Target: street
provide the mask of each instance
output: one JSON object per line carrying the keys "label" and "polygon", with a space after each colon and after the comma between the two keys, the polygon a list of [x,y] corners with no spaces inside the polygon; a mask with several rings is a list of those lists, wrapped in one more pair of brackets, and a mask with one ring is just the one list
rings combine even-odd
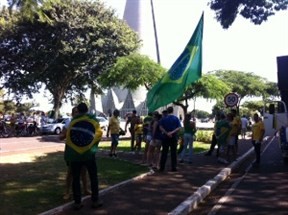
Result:
{"label": "street", "polygon": [[288,164],[284,163],[278,145],[278,140],[274,140],[267,148],[262,149],[261,166],[257,168],[251,166],[250,164],[254,157],[248,161],[235,173],[225,182],[209,195],[209,197],[194,211],[190,214],[207,214],[212,215],[217,214],[221,215],[230,214],[277,214],[281,215],[287,214],[288,210]]}
{"label": "street", "polygon": [[[44,153],[56,151],[64,151],[64,142],[58,141],[58,136],[54,135],[46,135],[48,136],[25,137],[0,138],[0,163],[11,163],[24,162],[28,162],[32,160],[34,156],[39,156]],[[11,155],[15,155],[12,158]]]}

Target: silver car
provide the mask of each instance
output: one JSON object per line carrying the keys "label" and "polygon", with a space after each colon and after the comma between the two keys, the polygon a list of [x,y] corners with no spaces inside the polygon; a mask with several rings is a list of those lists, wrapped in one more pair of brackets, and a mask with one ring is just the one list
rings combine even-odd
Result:
{"label": "silver car", "polygon": [[44,134],[55,134],[59,135],[62,131],[64,127],[66,122],[71,120],[70,118],[60,118],[50,123],[48,123],[42,126],[41,129],[41,133]]}
{"label": "silver car", "polygon": [[99,122],[101,129],[105,131],[108,129],[109,122],[106,118],[99,116],[96,117],[96,118]]}

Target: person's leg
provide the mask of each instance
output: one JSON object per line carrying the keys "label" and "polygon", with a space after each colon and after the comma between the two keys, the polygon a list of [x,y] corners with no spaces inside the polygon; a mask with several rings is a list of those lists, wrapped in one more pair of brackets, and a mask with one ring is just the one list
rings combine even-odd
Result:
{"label": "person's leg", "polygon": [[161,148],[161,144],[160,144],[155,148],[154,161],[155,167],[160,168],[160,156]]}
{"label": "person's leg", "polygon": [[178,154],[182,154],[181,153],[184,147],[184,137],[182,136],[180,137],[179,138],[178,143],[179,145]]}
{"label": "person's leg", "polygon": [[178,162],[183,163],[184,161],[184,159],[186,152],[189,141],[189,137],[188,134],[184,134],[183,137],[183,142],[184,140],[183,147],[183,148],[180,154],[180,161]]}
{"label": "person's leg", "polygon": [[81,202],[81,193],[80,176],[81,170],[83,163],[81,162],[70,162],[71,171],[72,175],[72,186],[74,202],[77,204],[80,204]]}
{"label": "person's leg", "polygon": [[131,129],[131,151],[134,151],[135,149],[135,144],[134,146],[135,140],[135,133],[133,129]]}
{"label": "person's leg", "polygon": [[72,184],[72,179],[71,166],[70,168],[69,164],[67,164],[67,170],[65,184],[65,193],[63,197],[64,200],[68,200],[70,197],[70,191]]}
{"label": "person's leg", "polygon": [[170,144],[171,162],[171,169],[172,171],[176,171],[177,169],[177,138],[171,138],[170,142],[169,146]]}
{"label": "person's leg", "polygon": [[259,143],[255,143],[255,147],[256,157],[256,163],[259,164],[260,164],[260,160],[261,148],[261,144]]}
{"label": "person's leg", "polygon": [[142,161],[142,163],[148,163],[148,152],[150,139],[146,136],[144,139],[144,143],[145,143],[143,156]]}
{"label": "person's leg", "polygon": [[237,134],[234,139],[235,143],[235,145],[236,155],[238,152],[238,141],[239,137],[238,139],[238,134]]}
{"label": "person's leg", "polygon": [[84,189],[83,193],[86,195],[92,194],[91,193],[88,188],[87,175],[87,170],[85,166],[83,166],[81,170],[81,178],[83,186],[83,191]]}
{"label": "person's leg", "polygon": [[193,137],[194,136],[190,135],[189,142],[188,141],[189,153],[189,163],[192,163],[193,155],[193,149],[194,151],[193,146]]}
{"label": "person's leg", "polygon": [[112,156],[116,156],[115,157],[117,156],[116,151],[117,145],[118,147],[119,139],[119,135],[117,134],[111,134],[112,146],[112,151],[111,152]]}
{"label": "person's leg", "polygon": [[153,165],[154,157],[154,153],[155,149],[154,144],[153,146],[150,142],[148,149],[147,157],[147,161],[148,165],[152,167]]}
{"label": "person's leg", "polygon": [[160,171],[162,171],[166,168],[165,167],[166,162],[169,149],[169,146],[167,140],[164,140],[162,143],[162,148],[160,162]]}
{"label": "person's leg", "polygon": [[91,197],[92,203],[92,207],[96,208],[102,206],[102,204],[99,200],[99,191],[98,176],[98,172],[97,168],[96,159],[94,159],[85,162],[85,165],[88,171],[90,180],[92,194]]}
{"label": "person's leg", "polygon": [[209,151],[204,155],[209,156],[212,154],[217,143],[216,135],[213,133],[210,147]]}

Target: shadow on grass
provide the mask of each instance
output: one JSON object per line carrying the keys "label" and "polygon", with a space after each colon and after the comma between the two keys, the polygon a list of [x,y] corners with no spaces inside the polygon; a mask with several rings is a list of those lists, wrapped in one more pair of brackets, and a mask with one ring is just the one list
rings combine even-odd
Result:
{"label": "shadow on grass", "polygon": [[[32,162],[13,164],[0,164],[1,169],[0,188],[0,202],[1,214],[26,215],[37,214],[66,203],[62,198],[64,191],[67,167],[63,157],[63,152],[53,152],[37,158]],[[147,168],[124,161],[106,158],[97,158],[99,181],[99,186],[101,190],[107,187],[136,176],[147,171]]]}

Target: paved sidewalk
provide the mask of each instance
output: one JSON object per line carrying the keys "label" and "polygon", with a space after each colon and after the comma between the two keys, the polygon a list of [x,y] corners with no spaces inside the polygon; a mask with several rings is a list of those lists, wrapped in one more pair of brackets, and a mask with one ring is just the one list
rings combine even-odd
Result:
{"label": "paved sidewalk", "polygon": [[[215,154],[211,156],[204,156],[204,154],[195,155],[194,159],[192,164],[185,163],[183,164],[178,164],[178,172],[170,172],[169,161],[166,166],[166,171],[159,173],[149,174],[139,180],[134,180],[129,183],[125,183],[118,187],[113,187],[116,189],[110,189],[109,192],[101,191],[100,196],[104,203],[103,207],[96,209],[91,209],[90,197],[86,197],[83,202],[84,206],[79,212],[72,209],[72,202],[67,204],[43,213],[43,215],[54,214],[64,215],[77,214],[107,214],[111,215],[143,214],[155,215],[166,214],[187,214],[187,208],[192,207],[188,205],[196,202],[186,201],[185,204],[180,204],[193,194],[197,191],[198,201],[202,201],[200,200],[210,193],[206,188],[202,189],[205,183],[210,183],[210,178],[214,181],[220,181],[225,179],[231,173],[230,168],[226,168],[228,165],[218,163]],[[239,139],[239,156],[243,159],[247,154],[252,152],[250,140],[243,140]],[[141,156],[128,153],[118,153],[118,159],[123,159],[138,163],[141,161]],[[99,153],[98,156],[107,156],[107,154]],[[210,185],[213,189],[218,184]],[[240,158],[237,163],[241,162]]]}

